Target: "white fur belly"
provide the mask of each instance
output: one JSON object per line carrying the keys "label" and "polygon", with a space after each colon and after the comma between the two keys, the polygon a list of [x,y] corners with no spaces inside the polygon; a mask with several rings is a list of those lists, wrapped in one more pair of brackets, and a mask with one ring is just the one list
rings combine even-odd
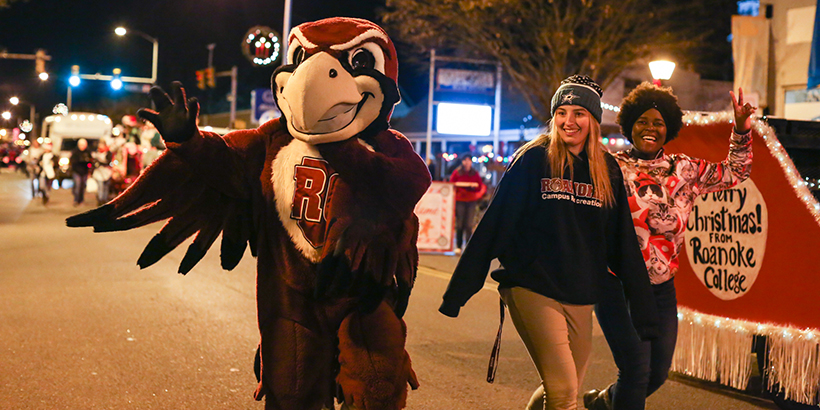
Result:
{"label": "white fur belly", "polygon": [[[272,163],[272,181],[278,217],[284,226],[296,248],[307,258],[314,263],[319,263],[321,256],[325,231],[325,203],[328,196],[328,191],[334,184],[333,180],[339,176],[322,157],[316,147],[299,140],[295,139],[279,151]],[[357,141],[369,151],[374,152],[373,147],[359,139]]]}
{"label": "white fur belly", "polygon": [[295,177],[297,166],[301,166],[305,157],[321,160],[322,158],[316,147],[296,139],[279,151],[272,163],[272,179],[278,216],[290,236],[292,241],[296,247],[306,258],[315,263],[319,262],[321,254],[321,244],[311,244],[299,224],[299,220],[292,217],[294,196],[297,181]]}

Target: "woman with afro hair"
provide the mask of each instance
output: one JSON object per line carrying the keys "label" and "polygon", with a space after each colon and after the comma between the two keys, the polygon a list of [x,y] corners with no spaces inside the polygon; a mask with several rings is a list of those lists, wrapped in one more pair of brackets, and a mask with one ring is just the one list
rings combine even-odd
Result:
{"label": "woman with afro hair", "polygon": [[595,410],[641,410],[645,408],[645,400],[665,382],[672,360],[677,337],[677,307],[674,277],[678,269],[678,256],[683,246],[685,227],[696,196],[731,188],[748,178],[751,171],[752,155],[751,116],[756,107],[744,102],[742,88],[736,96],[731,92],[735,121],[735,126],[729,142],[729,154],[723,162],[714,163],[680,154],[665,154],[663,145],[676,138],[682,126],[682,111],[672,90],[644,82],[629,93],[622,102],[617,120],[623,134],[633,145],[630,149],[614,154],[622,171],[636,232],[654,294],[660,321],[660,337],[643,342],[630,326],[630,317],[621,283],[612,274],[604,286],[608,287],[595,307],[596,316],[610,347],[619,372],[617,381],[601,391],[593,390],[584,394],[584,407]]}

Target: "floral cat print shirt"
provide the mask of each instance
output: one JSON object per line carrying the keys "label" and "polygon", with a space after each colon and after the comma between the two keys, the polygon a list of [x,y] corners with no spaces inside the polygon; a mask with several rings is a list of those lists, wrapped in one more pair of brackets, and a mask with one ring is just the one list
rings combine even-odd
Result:
{"label": "floral cat print shirt", "polygon": [[630,150],[618,152],[614,156],[621,167],[638,240],[652,284],[660,284],[673,278],[678,270],[678,256],[683,245],[685,228],[696,196],[731,188],[749,177],[752,163],[752,137],[750,131],[744,134],[733,133],[730,139],[729,154],[723,162],[715,163],[678,154],[667,155],[662,152],[659,158],[651,160],[643,160],[630,155]]}

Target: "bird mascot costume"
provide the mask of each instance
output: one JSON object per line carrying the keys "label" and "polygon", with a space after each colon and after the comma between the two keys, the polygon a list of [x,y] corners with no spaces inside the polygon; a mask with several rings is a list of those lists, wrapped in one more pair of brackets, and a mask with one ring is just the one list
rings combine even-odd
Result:
{"label": "bird mascot costume", "polygon": [[169,219],[148,244],[136,263],[142,268],[152,265],[190,236],[195,236],[178,268],[184,275],[198,262],[221,233],[221,265],[228,270],[235,268],[248,246],[257,260],[257,303],[261,362],[256,400],[266,399],[265,409],[302,410],[334,408],[334,398],[351,409],[399,409],[405,407],[408,383],[414,389],[419,385],[405,349],[406,327],[402,319],[416,275],[418,222],[413,209],[431,183],[427,167],[404,136],[389,128],[389,118],[399,98],[397,83],[398,62],[394,45],[382,28],[364,19],[334,18],[301,24],[289,33],[287,62],[272,75],[272,88],[282,116],[255,129],[232,131],[223,137],[197,129],[198,102],[187,98],[180,82],[172,83],[169,95],[156,86],[149,91],[157,111],[142,109],[138,114],[155,125],[169,148],[121,195],[97,209],[68,218],[68,227],[91,226],[97,232],[126,230]]}

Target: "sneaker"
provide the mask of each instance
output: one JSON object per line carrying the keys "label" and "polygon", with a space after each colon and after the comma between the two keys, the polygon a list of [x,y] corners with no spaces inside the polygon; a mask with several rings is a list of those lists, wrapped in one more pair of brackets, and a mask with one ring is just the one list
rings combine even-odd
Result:
{"label": "sneaker", "polygon": [[454,252],[456,256],[457,255],[460,255],[462,253],[462,249],[460,248],[455,248]]}

